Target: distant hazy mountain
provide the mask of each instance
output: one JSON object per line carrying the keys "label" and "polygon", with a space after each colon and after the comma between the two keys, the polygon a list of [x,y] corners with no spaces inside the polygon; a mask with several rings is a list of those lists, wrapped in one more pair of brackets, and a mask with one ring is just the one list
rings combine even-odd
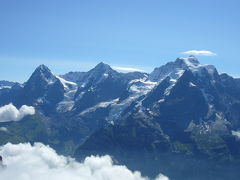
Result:
{"label": "distant hazy mountain", "polygon": [[[126,164],[132,169],[138,169],[151,177],[161,171],[173,179],[187,179],[191,180],[204,179],[235,179],[239,177],[240,163],[240,80],[225,74],[219,74],[214,66],[200,64],[196,57],[191,56],[187,58],[179,58],[175,61],[154,69],[150,74],[140,72],[122,73],[115,71],[108,64],[100,63],[88,72],[71,72],[64,75],[58,76],[53,73],[45,65],[40,65],[33,73],[27,82],[22,84],[0,81],[0,105],[12,103],[17,107],[24,105],[33,106],[37,109],[36,115],[25,117],[22,121],[11,123],[0,123],[0,127],[7,127],[9,131],[0,131],[0,142],[3,143],[8,141],[15,142],[33,141],[37,140],[49,144],[62,153],[74,155],[77,159],[81,159],[88,155],[95,154],[110,154],[120,163]],[[28,132],[32,132],[28,135],[24,135]]]}

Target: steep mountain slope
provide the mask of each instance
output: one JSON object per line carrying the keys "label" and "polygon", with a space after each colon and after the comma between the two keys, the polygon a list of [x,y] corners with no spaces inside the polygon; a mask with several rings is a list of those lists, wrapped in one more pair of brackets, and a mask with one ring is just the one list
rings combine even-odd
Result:
{"label": "steep mountain slope", "polygon": [[[159,68],[156,68],[150,75],[148,79],[157,83],[150,92],[145,94],[138,99],[123,113],[115,124],[106,126],[93,134],[75,151],[75,156],[80,159],[86,155],[93,154],[111,154],[120,162],[126,164],[133,169],[139,169],[149,175],[155,176],[158,171],[164,172],[174,179],[181,179],[181,172],[190,171],[188,179],[197,179],[193,172],[197,172],[201,174],[197,178],[204,179],[225,179],[230,176],[233,180],[235,176],[239,175],[235,168],[240,169],[239,142],[237,138],[232,135],[232,131],[237,131],[240,127],[240,117],[238,113],[240,88],[237,80],[225,74],[219,75],[217,71],[213,66],[207,65],[200,65],[195,57],[191,56],[188,58],[178,58],[175,62],[171,62]],[[146,169],[146,163],[151,167]],[[175,163],[179,160],[182,163]],[[172,164],[169,162],[176,162]]]}
{"label": "steep mountain slope", "polygon": [[82,143],[87,137],[98,129],[102,127],[107,124],[112,123],[116,120],[127,107],[130,106],[132,101],[138,97],[139,92],[129,94],[129,88],[138,81],[140,81],[147,78],[148,74],[144,73],[135,72],[129,73],[120,73],[114,70],[108,65],[103,63],[99,63],[96,67],[89,71],[85,73],[81,80],[78,81],[78,88],[74,96],[73,104],[72,109],[65,113],[60,112],[60,116],[57,116],[58,122],[61,118],[62,127],[62,131],[65,132],[65,137],[69,137],[69,141],[73,139],[76,144]]}

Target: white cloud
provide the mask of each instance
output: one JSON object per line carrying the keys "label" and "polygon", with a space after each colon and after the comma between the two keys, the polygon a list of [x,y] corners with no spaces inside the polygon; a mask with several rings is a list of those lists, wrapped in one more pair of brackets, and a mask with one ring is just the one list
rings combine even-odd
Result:
{"label": "white cloud", "polygon": [[[110,156],[106,156],[98,157],[94,156],[88,157],[81,163],[78,162],[71,158],[63,156],[58,155],[53,149],[40,143],[35,143],[33,146],[28,143],[15,145],[8,143],[0,148],[0,153],[3,158],[3,163],[6,167],[1,171],[0,179],[5,180],[5,179],[26,180],[149,180],[149,178],[141,176],[141,173],[136,171],[134,172],[130,171],[126,166],[114,165]],[[161,174],[154,180],[167,180],[169,179],[165,176]]]}
{"label": "white cloud", "polygon": [[136,71],[143,72],[145,71],[140,69],[128,67],[124,67],[112,66],[113,69],[121,71]]}
{"label": "white cloud", "polygon": [[19,110],[12,104],[8,104],[10,105],[7,105],[0,107],[0,122],[1,122],[18,121],[22,119],[23,117],[27,115],[31,115],[35,114],[35,110],[34,107],[30,106],[23,105]]}
{"label": "white cloud", "polygon": [[213,52],[206,50],[192,50],[188,51],[182,52],[182,54],[192,55],[205,56],[216,56],[217,54]]}

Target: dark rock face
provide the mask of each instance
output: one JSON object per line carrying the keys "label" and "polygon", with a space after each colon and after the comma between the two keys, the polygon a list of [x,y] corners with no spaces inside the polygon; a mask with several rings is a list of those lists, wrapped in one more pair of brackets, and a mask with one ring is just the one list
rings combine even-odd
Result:
{"label": "dark rock face", "polygon": [[0,106],[2,106],[11,103],[9,102],[13,102],[16,99],[17,93],[18,95],[22,88],[22,85],[18,83],[6,81],[2,80],[4,81],[0,81]]}
{"label": "dark rock face", "polygon": [[63,98],[64,92],[64,88],[62,84],[59,79],[55,77],[49,69],[44,65],[40,65],[34,72],[19,93],[16,98],[13,102],[15,105],[19,107],[25,104],[27,105],[39,107],[44,113],[49,114],[53,113],[55,111],[55,107],[57,103],[61,101]]}
{"label": "dark rock face", "polygon": [[80,111],[93,106],[100,102],[109,101],[117,98],[121,96],[125,89],[126,89],[127,83],[122,80],[121,77],[119,77],[115,78],[110,75],[107,78],[97,84],[90,82],[89,83],[86,88],[81,88],[77,91],[80,95],[83,91],[84,94],[80,100],[78,102],[77,100],[74,108],[76,108],[76,111]]}

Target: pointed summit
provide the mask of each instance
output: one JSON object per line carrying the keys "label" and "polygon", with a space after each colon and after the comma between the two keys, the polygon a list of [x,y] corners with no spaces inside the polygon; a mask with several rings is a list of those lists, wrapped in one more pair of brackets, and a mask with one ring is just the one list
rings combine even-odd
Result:
{"label": "pointed summit", "polygon": [[42,64],[43,65],[39,65],[35,70],[32,75],[36,75],[45,76],[47,78],[52,77],[50,76],[54,76],[51,71],[46,65]]}
{"label": "pointed summit", "polygon": [[100,63],[96,65],[93,69],[100,71],[106,72],[107,70],[107,72],[113,69],[109,66],[109,65],[102,62],[100,62]]}
{"label": "pointed summit", "polygon": [[111,74],[112,74],[112,75],[117,73],[116,71],[112,69],[109,65],[102,62],[101,62],[94,67],[94,68],[87,72],[86,76],[93,77],[93,79],[97,79],[101,76],[106,76],[106,77]]}
{"label": "pointed summit", "polygon": [[86,84],[90,84],[88,83],[92,84],[94,86],[104,81],[109,78],[117,79],[121,77],[122,77],[122,75],[116,71],[112,69],[109,65],[102,62],[101,62],[94,67],[94,68],[87,72],[82,75],[81,79],[81,83],[85,88]]}
{"label": "pointed summit", "polygon": [[50,71],[50,70],[46,65],[42,64],[40,65],[35,69],[38,70],[42,70],[40,71],[46,70]]}
{"label": "pointed summit", "polygon": [[45,65],[43,64],[41,65],[39,65],[35,70],[33,74],[36,73],[46,73],[44,74],[48,73],[47,74],[51,73],[52,74],[51,70]]}
{"label": "pointed summit", "polygon": [[28,82],[35,83],[42,83],[47,84],[55,82],[57,78],[56,77],[47,66],[42,64],[43,65],[38,66],[33,73],[30,78],[27,82],[30,83]]}

